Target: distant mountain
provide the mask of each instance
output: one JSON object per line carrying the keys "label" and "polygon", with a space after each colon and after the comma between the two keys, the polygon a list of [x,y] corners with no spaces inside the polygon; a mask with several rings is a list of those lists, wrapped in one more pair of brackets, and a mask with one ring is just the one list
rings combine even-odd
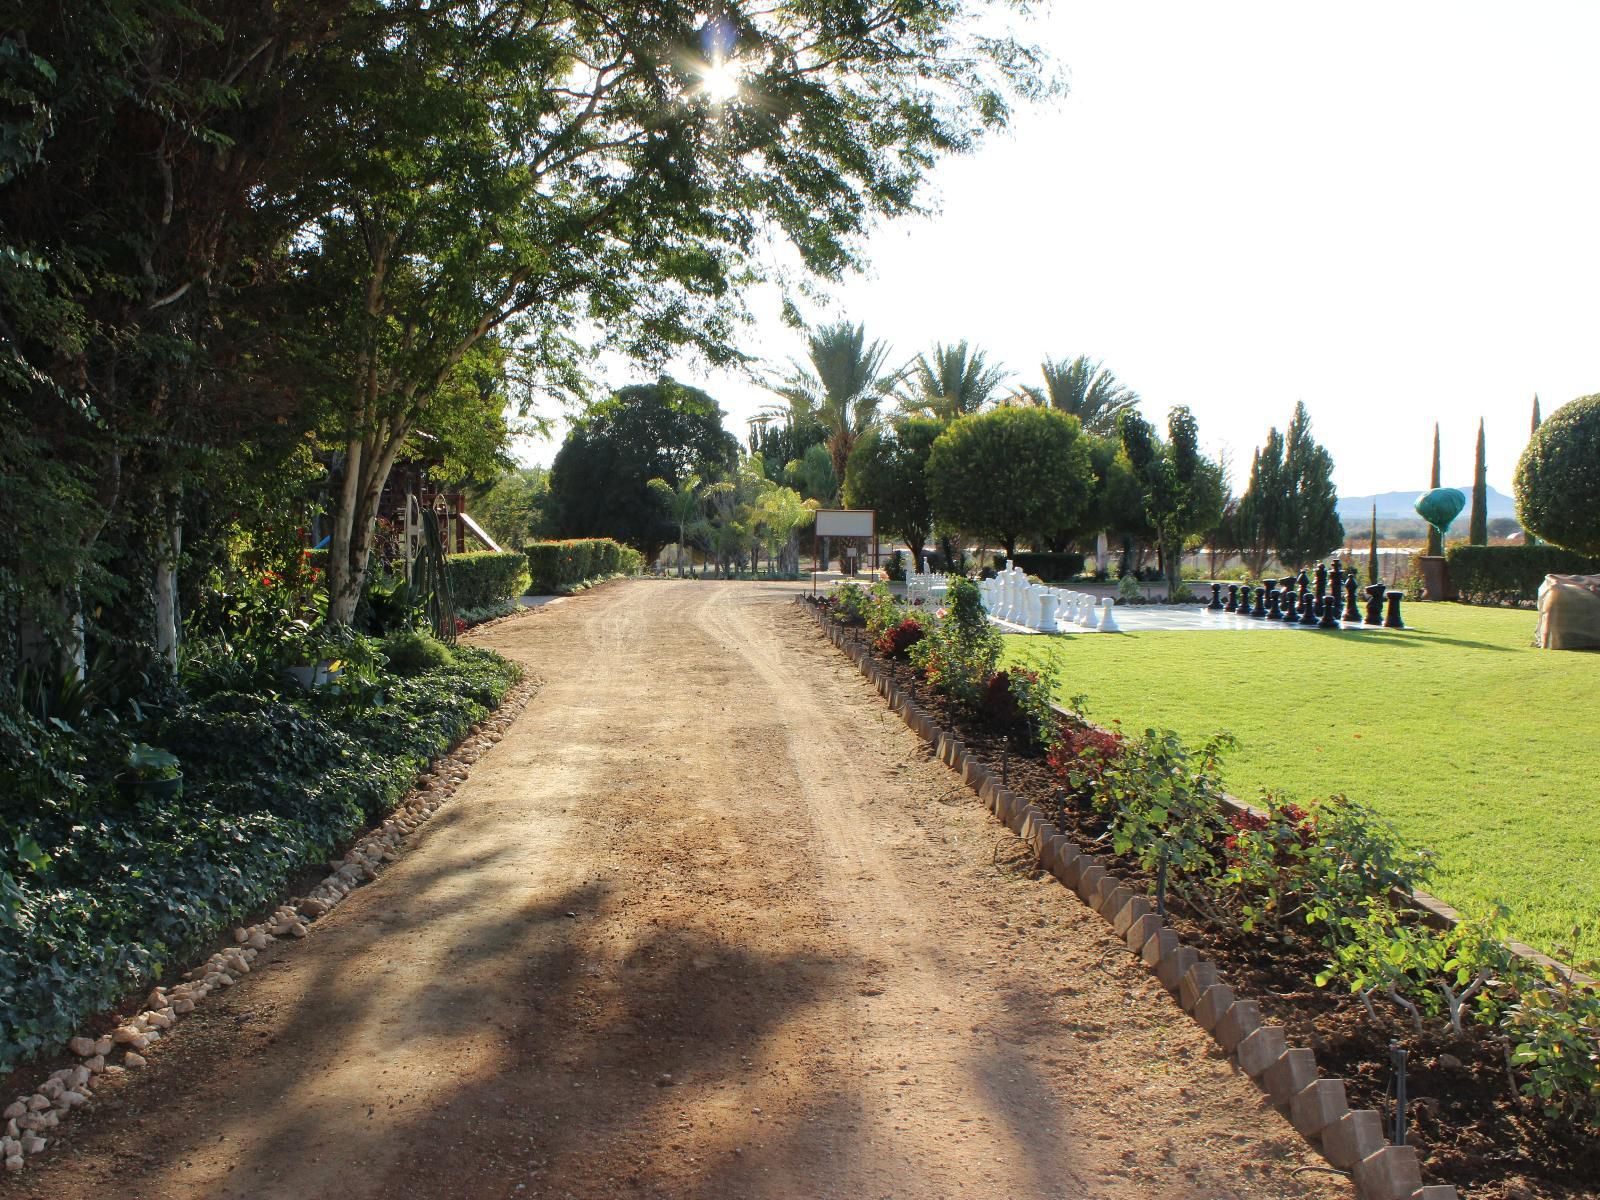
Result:
{"label": "distant mountain", "polygon": [[[1417,497],[1428,489],[1421,488],[1411,491],[1395,491],[1366,496],[1340,497],[1337,502],[1337,512],[1348,529],[1353,522],[1370,519],[1373,503],[1377,504],[1377,515],[1380,519],[1393,518],[1418,518],[1413,506]],[[1516,518],[1514,499],[1489,486],[1487,490],[1487,518],[1506,517]],[[1457,521],[1467,520],[1470,507],[1471,487],[1467,486],[1460,489],[1468,498],[1468,507]]]}

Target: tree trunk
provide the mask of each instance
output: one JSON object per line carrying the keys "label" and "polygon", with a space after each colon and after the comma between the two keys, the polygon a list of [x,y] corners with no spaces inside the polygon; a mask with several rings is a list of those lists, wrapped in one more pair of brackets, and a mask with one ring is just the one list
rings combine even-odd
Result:
{"label": "tree trunk", "polygon": [[360,597],[373,544],[378,504],[397,455],[409,430],[409,423],[402,417],[393,417],[381,428],[375,428],[369,438],[353,436],[348,443],[346,471],[334,515],[334,536],[329,555],[329,604],[327,620],[328,625],[349,625]]}
{"label": "tree trunk", "polygon": [[178,583],[177,577],[182,531],[176,496],[169,499],[166,516],[165,544],[161,545],[155,569],[154,587],[155,607],[155,643],[158,655],[174,673],[178,665],[179,634]]}

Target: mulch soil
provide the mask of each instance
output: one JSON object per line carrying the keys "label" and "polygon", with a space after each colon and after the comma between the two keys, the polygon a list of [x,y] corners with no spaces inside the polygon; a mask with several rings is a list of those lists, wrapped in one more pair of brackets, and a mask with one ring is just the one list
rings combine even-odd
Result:
{"label": "mulch soil", "polygon": [[[1576,1200],[1600,1196],[1600,1141],[1574,1128],[1555,1125],[1513,1088],[1506,1041],[1489,1028],[1469,1024],[1463,1038],[1431,1026],[1420,1037],[1404,1014],[1387,1012],[1380,1000],[1376,1024],[1356,997],[1314,985],[1327,956],[1311,941],[1244,931],[1169,894],[1167,923],[1186,943],[1214,964],[1239,997],[1257,1000],[1264,1020],[1284,1025],[1291,1044],[1312,1047],[1323,1076],[1344,1079],[1351,1109],[1377,1108],[1391,1137],[1395,1113],[1393,1048],[1406,1050],[1407,1143],[1417,1147],[1425,1182],[1453,1184],[1471,1200]],[[1046,762],[1013,731],[986,724],[933,692],[907,662],[873,654],[876,662],[944,728],[954,731],[977,761],[999,775],[1003,764],[1007,788],[1046,812],[1059,830],[1086,851],[1101,856],[1115,873],[1154,892],[1151,875],[1103,841],[1108,822],[1090,808],[1076,806]],[[850,630],[866,645],[864,629]]]}

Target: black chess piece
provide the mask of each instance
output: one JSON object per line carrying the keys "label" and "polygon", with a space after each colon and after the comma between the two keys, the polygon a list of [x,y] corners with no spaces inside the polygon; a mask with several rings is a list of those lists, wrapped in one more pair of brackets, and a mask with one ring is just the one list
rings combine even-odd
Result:
{"label": "black chess piece", "polygon": [[1376,583],[1367,587],[1364,592],[1367,598],[1367,603],[1364,623],[1371,626],[1380,626],[1383,622],[1383,611],[1386,588],[1383,583]]}
{"label": "black chess piece", "polygon": [[1211,585],[1212,597],[1211,601],[1207,606],[1208,611],[1222,611],[1224,607],[1220,597],[1221,588],[1221,584],[1214,581]]}
{"label": "black chess piece", "polygon": [[1330,592],[1338,602],[1343,594],[1343,582],[1345,574],[1341,560],[1335,558],[1332,563],[1330,573]]}
{"label": "black chess piece", "polygon": [[1325,630],[1339,630],[1339,623],[1340,604],[1336,594],[1330,593],[1321,601],[1318,628]]}
{"label": "black chess piece", "polygon": [[1396,590],[1390,590],[1386,592],[1387,610],[1383,624],[1386,628],[1399,629],[1405,629],[1401,615],[1401,600],[1404,592]]}
{"label": "black chess piece", "polygon": [[1352,571],[1344,576],[1344,587],[1347,600],[1342,620],[1348,625],[1353,625],[1361,623],[1361,615],[1356,599],[1358,584],[1356,574]]}
{"label": "black chess piece", "polygon": [[1265,619],[1266,615],[1266,586],[1257,586],[1254,590],[1254,604],[1250,615],[1256,619]]}
{"label": "black chess piece", "polygon": [[1315,595],[1319,600],[1327,594],[1328,572],[1326,565],[1319,562],[1316,567],[1315,578]]}
{"label": "black chess piece", "polygon": [[1267,605],[1266,620],[1281,621],[1283,617],[1282,609],[1280,604],[1281,594],[1274,580],[1267,583]]}
{"label": "black chess piece", "polygon": [[1307,591],[1300,594],[1299,624],[1304,627],[1313,627],[1317,624],[1318,620],[1314,605],[1314,597]]}
{"label": "black chess piece", "polygon": [[1309,592],[1311,587],[1311,579],[1308,573],[1303,569],[1298,575],[1296,580],[1299,592]]}
{"label": "black chess piece", "polygon": [[1231,613],[1238,612],[1238,596],[1239,588],[1237,584],[1228,584],[1228,599],[1224,607],[1224,611]]}

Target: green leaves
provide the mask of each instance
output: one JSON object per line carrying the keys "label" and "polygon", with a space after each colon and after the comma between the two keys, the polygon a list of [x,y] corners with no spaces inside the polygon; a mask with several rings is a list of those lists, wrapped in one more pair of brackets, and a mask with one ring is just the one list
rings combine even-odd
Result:
{"label": "green leaves", "polygon": [[957,420],[934,442],[928,457],[928,490],[936,521],[1001,541],[1010,553],[1022,537],[1034,534],[1048,535],[1072,525],[1087,506],[1094,480],[1088,448],[1076,419],[1050,409],[1007,407]]}

